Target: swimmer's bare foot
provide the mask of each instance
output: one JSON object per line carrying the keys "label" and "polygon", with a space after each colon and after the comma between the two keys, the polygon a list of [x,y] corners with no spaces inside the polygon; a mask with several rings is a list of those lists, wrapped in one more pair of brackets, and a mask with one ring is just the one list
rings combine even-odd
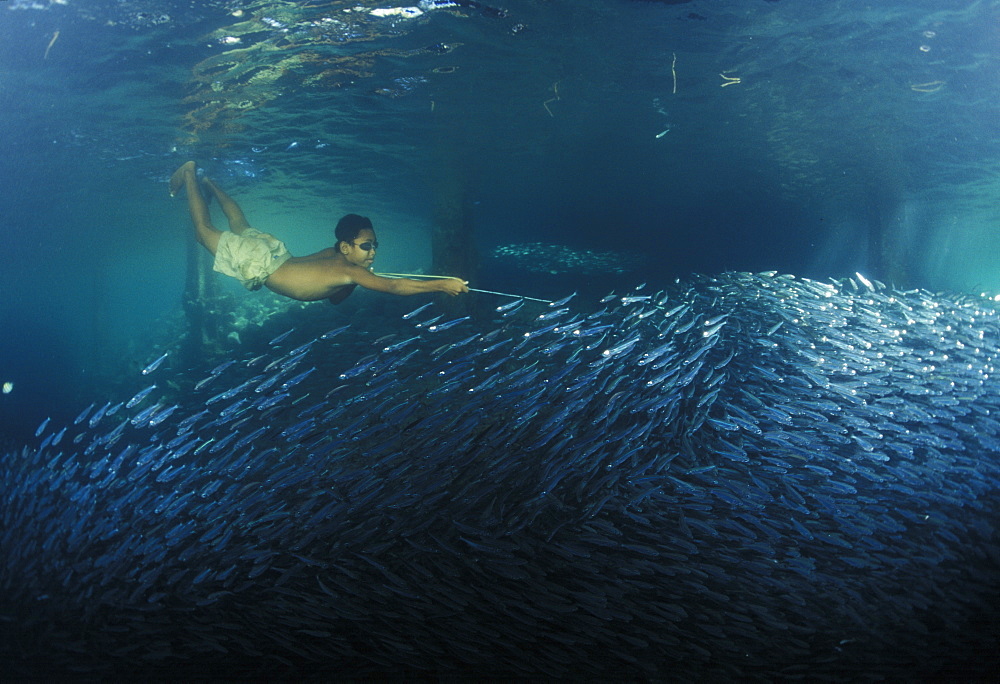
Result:
{"label": "swimmer's bare foot", "polygon": [[197,168],[194,161],[188,161],[180,166],[173,174],[169,182],[170,197],[174,197],[187,180],[187,174],[195,175]]}

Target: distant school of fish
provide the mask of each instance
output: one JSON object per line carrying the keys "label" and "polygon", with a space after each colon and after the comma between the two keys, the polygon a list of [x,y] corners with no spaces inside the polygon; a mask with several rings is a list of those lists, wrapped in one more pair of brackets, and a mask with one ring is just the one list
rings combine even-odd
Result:
{"label": "distant school of fish", "polygon": [[[498,307],[491,318],[447,318],[425,304],[394,322],[395,332],[370,341],[347,325],[305,340],[289,329],[260,351],[216,366],[181,400],[158,393],[174,369],[162,353],[142,373],[148,385],[132,397],[86,408],[71,424],[40,424],[36,443],[0,457],[0,654],[10,676],[68,673],[102,676],[202,663],[286,676],[314,666],[338,673],[428,673],[624,681],[777,680],[873,676],[902,681],[989,653],[973,626],[998,594],[997,495],[1000,484],[1000,392],[996,391],[1000,314],[991,300],[890,289],[862,278],[825,283],[768,272],[698,277],[663,292],[633,290],[587,304],[567,298],[546,306],[521,301]],[[348,338],[370,351],[348,357],[341,347]]]}

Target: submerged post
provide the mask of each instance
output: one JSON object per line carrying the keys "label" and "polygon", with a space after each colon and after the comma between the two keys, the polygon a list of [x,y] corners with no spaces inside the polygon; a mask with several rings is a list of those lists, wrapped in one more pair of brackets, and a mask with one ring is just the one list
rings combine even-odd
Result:
{"label": "submerged post", "polygon": [[211,256],[193,239],[188,241],[185,289],[182,298],[182,306],[185,316],[185,333],[182,343],[181,353],[184,365],[191,367],[221,348],[221,332],[219,316],[214,314],[211,309],[212,303],[217,296],[217,285],[213,276]]}
{"label": "submerged post", "polygon": [[909,276],[909,242],[906,234],[905,213],[901,213],[899,193],[891,190],[881,189],[872,192],[869,198],[869,206],[870,226],[868,248],[868,260],[876,277],[899,287],[907,287]]}
{"label": "submerged post", "polygon": [[[432,273],[460,277],[474,285],[478,263],[475,241],[474,220],[471,201],[463,180],[453,173],[439,184],[431,239],[432,243]],[[456,312],[467,313],[471,311],[470,298],[464,297],[446,298],[444,305]]]}

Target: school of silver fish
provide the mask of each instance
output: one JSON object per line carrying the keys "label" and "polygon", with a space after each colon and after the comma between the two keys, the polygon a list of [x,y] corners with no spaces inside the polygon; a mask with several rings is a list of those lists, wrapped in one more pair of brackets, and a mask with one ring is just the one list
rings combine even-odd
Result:
{"label": "school of silver fish", "polygon": [[0,654],[12,673],[110,675],[191,664],[229,673],[396,673],[633,681],[875,679],[906,680],[920,673],[945,673],[989,637],[976,630],[998,590],[997,491],[1000,484],[1000,397],[994,380],[1000,347],[1000,314],[989,299],[896,290],[859,277],[826,283],[769,272],[701,276],[656,293],[635,289],[586,304],[566,298],[548,306],[519,302],[497,307],[490,317],[450,318],[425,305],[394,321],[392,333],[377,337],[345,325],[307,339],[290,329],[261,349],[200,375],[189,394],[167,399],[165,353],[146,368],[139,393],[84,410],[70,425],[39,425],[35,443],[0,458]]}

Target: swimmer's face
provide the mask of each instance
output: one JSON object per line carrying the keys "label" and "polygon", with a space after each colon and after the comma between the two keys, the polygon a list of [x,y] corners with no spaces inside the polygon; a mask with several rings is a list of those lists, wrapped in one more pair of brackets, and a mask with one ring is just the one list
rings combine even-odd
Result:
{"label": "swimmer's face", "polygon": [[378,243],[374,231],[367,229],[362,229],[354,240],[349,243],[342,243],[342,251],[349,262],[367,269],[371,267],[374,261]]}

